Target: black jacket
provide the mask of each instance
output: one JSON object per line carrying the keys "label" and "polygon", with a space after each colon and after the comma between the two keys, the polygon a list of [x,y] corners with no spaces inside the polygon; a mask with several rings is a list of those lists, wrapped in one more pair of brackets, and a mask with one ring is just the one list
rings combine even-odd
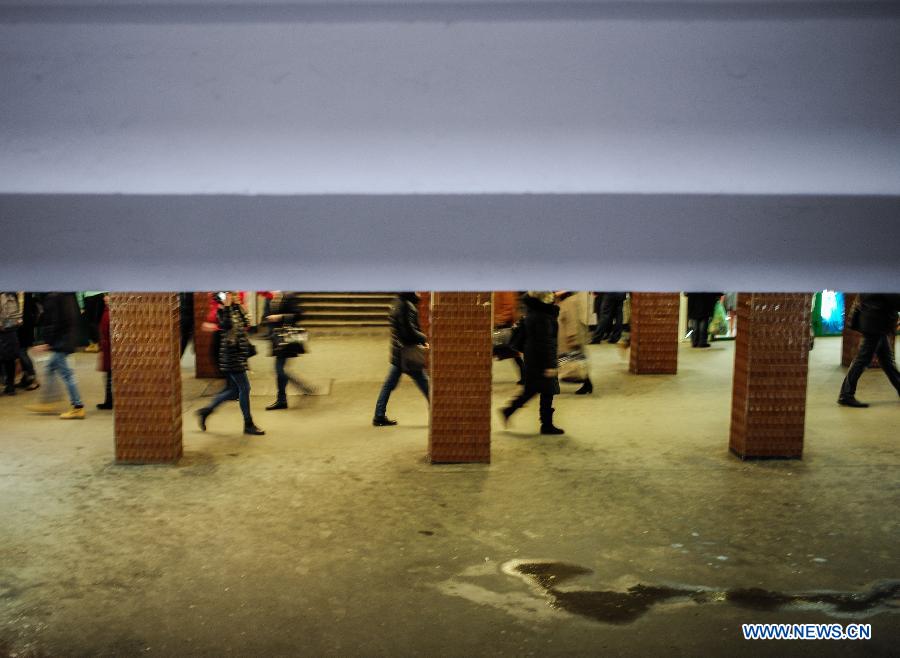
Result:
{"label": "black jacket", "polygon": [[401,354],[403,346],[416,345],[423,345],[427,342],[427,338],[421,330],[419,322],[418,304],[419,298],[415,293],[401,293],[395,302],[390,315],[390,320],[392,332],[391,351],[391,364],[397,367],[401,367]]}
{"label": "black jacket", "polygon": [[875,294],[860,294],[859,299],[859,329],[862,333],[875,334],[893,334],[897,328],[898,311],[900,313],[900,294],[893,294],[877,293]]}
{"label": "black jacket", "polygon": [[282,320],[269,323],[272,330],[271,336],[272,346],[272,356],[282,356],[286,358],[292,358],[298,355],[294,352],[280,352],[276,347],[277,342],[276,338],[277,328],[296,325],[302,317],[302,308],[300,299],[295,292],[284,292],[279,300],[275,301],[271,304],[270,315],[282,315]]}
{"label": "black jacket", "polygon": [[41,317],[42,331],[42,337],[52,351],[70,354],[75,351],[78,340],[78,329],[80,312],[75,292],[53,292],[46,295],[43,302],[43,313]]}
{"label": "black jacket", "polygon": [[723,293],[713,292],[691,292],[686,294],[687,300],[687,317],[693,320],[707,320],[712,317],[716,303]]}
{"label": "black jacket", "polygon": [[546,369],[556,369],[558,365],[557,344],[559,307],[552,303],[548,304],[532,297],[524,297],[526,312],[524,319],[524,344],[523,355],[525,366],[525,389],[554,394],[560,391],[557,377],[548,378],[543,375]]}
{"label": "black jacket", "polygon": [[217,319],[221,334],[221,340],[219,348],[219,367],[222,372],[242,372],[247,370],[247,362],[250,350],[250,342],[246,329],[248,322],[243,310],[238,303],[231,306],[218,308]]}

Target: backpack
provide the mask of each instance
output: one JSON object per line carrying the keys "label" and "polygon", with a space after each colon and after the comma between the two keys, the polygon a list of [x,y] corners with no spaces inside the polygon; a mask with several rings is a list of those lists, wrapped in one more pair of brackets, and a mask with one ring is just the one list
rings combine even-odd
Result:
{"label": "backpack", "polygon": [[6,331],[7,330],[15,329],[22,324],[22,317],[19,305],[17,293],[13,292],[4,292],[0,294],[0,330]]}

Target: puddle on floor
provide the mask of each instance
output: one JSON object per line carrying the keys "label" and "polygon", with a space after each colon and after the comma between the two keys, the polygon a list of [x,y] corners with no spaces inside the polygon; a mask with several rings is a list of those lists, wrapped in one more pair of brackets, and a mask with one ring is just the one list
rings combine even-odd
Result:
{"label": "puddle on floor", "polygon": [[862,618],[885,612],[900,613],[900,580],[883,580],[860,592],[842,592],[832,591],[789,593],[753,588],[718,589],[711,587],[694,586],[637,584],[624,591],[608,590],[562,589],[560,585],[577,577],[593,573],[591,569],[562,562],[515,560],[502,565],[503,573],[524,579],[547,598],[550,607],[607,624],[627,624],[633,622],[659,604],[691,603],[699,605],[714,604],[728,604],[748,609],[765,611],[792,610],[817,610],[835,617]]}

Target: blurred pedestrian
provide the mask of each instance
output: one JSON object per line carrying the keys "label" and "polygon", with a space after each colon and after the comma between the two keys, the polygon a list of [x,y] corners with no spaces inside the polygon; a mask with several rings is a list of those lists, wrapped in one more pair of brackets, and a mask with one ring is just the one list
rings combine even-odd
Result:
{"label": "blurred pedestrian", "polygon": [[269,327],[268,333],[272,348],[272,355],[275,359],[275,367],[277,390],[276,400],[265,409],[268,410],[288,409],[287,396],[287,386],[290,382],[305,395],[313,394],[313,388],[303,380],[290,373],[286,369],[287,360],[299,356],[303,349],[302,344],[291,340],[289,334],[298,329],[297,324],[303,315],[299,296],[293,292],[274,292],[267,300],[271,314],[264,317]]}
{"label": "blurred pedestrian", "polygon": [[65,384],[71,405],[70,409],[59,416],[63,419],[85,419],[85,412],[74,373],[68,361],[68,356],[75,351],[78,341],[78,333],[80,314],[77,300],[74,292],[51,292],[44,297],[41,321],[43,343],[33,348],[38,352],[51,352],[45,372],[45,384],[40,404],[25,406],[29,410],[42,413],[53,413],[57,411],[59,379]]}
{"label": "blurred pedestrian", "polygon": [[4,394],[11,396],[16,394],[15,380],[16,368],[16,361],[19,356],[20,350],[18,331],[22,321],[22,315],[19,304],[18,293],[12,290],[11,292],[0,292],[0,364],[4,373]]}
{"label": "blurred pedestrian", "polygon": [[851,407],[864,408],[870,406],[856,399],[855,394],[859,379],[877,354],[880,366],[896,390],[900,395],[900,374],[897,369],[892,348],[892,337],[897,332],[898,313],[900,309],[900,294],[861,294],[850,314],[850,328],[861,333],[863,338],[856,356],[852,362],[841,387],[838,404]]}
{"label": "blurred pedestrian", "polygon": [[387,406],[391,393],[396,387],[403,373],[412,378],[426,399],[429,399],[429,382],[424,370],[425,351],[428,347],[427,338],[420,328],[418,308],[419,296],[414,292],[401,292],[393,306],[390,317],[392,333],[390,367],[377,400],[373,420],[373,426],[392,426],[397,424],[396,420],[389,419],[386,415]]}
{"label": "blurred pedestrian", "polygon": [[708,339],[710,320],[714,312],[716,303],[723,293],[717,292],[686,292],[687,302],[687,315],[692,327],[691,342],[693,348],[711,348]]}
{"label": "blurred pedestrian", "polygon": [[194,333],[194,293],[190,292],[179,293],[179,313],[180,335],[180,354],[183,355]]}
{"label": "blurred pedestrian", "polygon": [[226,292],[221,296],[222,304],[217,313],[217,325],[221,334],[219,353],[219,367],[227,379],[226,388],[215,397],[209,405],[197,411],[200,428],[205,432],[207,419],[219,405],[228,400],[238,400],[244,421],[244,433],[251,435],[265,435],[264,431],[255,425],[251,414],[250,403],[250,384],[247,374],[247,361],[255,352],[248,335],[249,320],[241,305],[237,293]]}
{"label": "blurred pedestrian", "polygon": [[[578,395],[584,395],[592,393],[593,387],[590,377],[589,368],[586,351],[586,346],[589,341],[589,332],[586,319],[587,307],[583,294],[570,291],[561,291],[556,294],[557,303],[559,307],[558,326],[558,355],[566,354],[578,357],[573,363],[577,363],[583,372],[582,386],[574,393]],[[565,373],[560,372],[560,376],[565,378]],[[564,381],[573,381],[567,377]],[[617,293],[607,293],[608,296]]]}
{"label": "blurred pedestrian", "polygon": [[524,341],[525,385],[522,393],[510,402],[508,406],[500,410],[504,425],[508,424],[510,417],[536,395],[540,395],[540,410],[541,434],[550,435],[561,435],[565,431],[553,425],[553,396],[559,393],[559,384],[557,376],[558,338],[558,318],[560,310],[554,303],[554,293],[546,291],[529,291],[524,300],[527,311],[524,321]]}

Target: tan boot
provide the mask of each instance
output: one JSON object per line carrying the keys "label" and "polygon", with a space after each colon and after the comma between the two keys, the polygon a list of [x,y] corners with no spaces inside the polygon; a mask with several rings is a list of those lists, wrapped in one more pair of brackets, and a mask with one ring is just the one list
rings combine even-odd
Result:
{"label": "tan boot", "polygon": [[85,352],[92,353],[97,353],[99,350],[99,346],[97,343],[91,342],[84,349]]}
{"label": "tan boot", "polygon": [[25,405],[25,409],[36,413],[51,414],[59,413],[59,408],[58,404],[50,402],[52,403],[40,403]]}
{"label": "tan boot", "polygon": [[69,411],[62,413],[60,416],[61,419],[84,419],[86,415],[84,407],[72,407]]}

